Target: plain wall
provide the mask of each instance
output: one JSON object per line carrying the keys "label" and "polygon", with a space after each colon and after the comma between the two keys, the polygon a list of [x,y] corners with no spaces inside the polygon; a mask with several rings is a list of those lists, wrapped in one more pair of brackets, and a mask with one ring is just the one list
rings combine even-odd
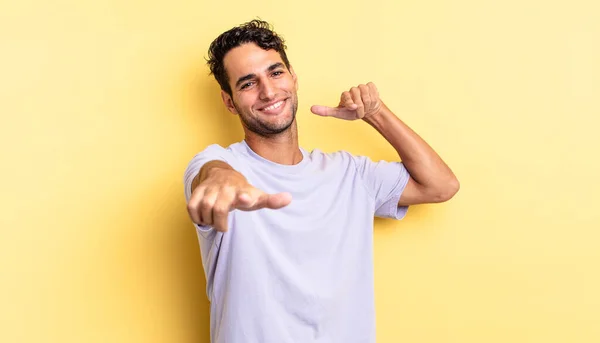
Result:
{"label": "plain wall", "polygon": [[600,6],[594,1],[549,2],[536,0],[484,1],[299,1],[295,2],[199,1],[55,1],[26,0],[0,3],[0,144],[1,148],[0,285],[0,342],[141,342],[208,342],[208,305],[198,243],[184,204],[182,175],[191,156],[213,142],[226,145],[243,139],[239,122],[221,103],[218,87],[204,63],[209,43],[224,30],[257,17],[270,21],[288,42],[288,55],[299,77],[299,125],[301,143],[306,149],[345,150],[379,159],[397,160],[396,152],[368,124],[316,117],[308,111],[312,104],[336,106],[341,92],[360,83],[375,82],[386,104],[435,148],[461,179],[461,191],[445,204],[413,206],[404,221],[375,220],[377,334],[379,343],[600,342],[600,237],[599,184]]}

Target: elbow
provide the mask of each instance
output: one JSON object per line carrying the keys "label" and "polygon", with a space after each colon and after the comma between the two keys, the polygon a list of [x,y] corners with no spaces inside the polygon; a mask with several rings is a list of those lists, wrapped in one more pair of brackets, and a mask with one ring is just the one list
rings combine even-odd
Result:
{"label": "elbow", "polygon": [[454,197],[458,192],[460,188],[460,184],[457,178],[453,177],[452,179],[446,182],[442,186],[438,187],[435,195],[435,202],[439,203],[448,201]]}
{"label": "elbow", "polygon": [[447,201],[451,199],[457,194],[460,189],[460,183],[456,177],[453,177],[450,182],[449,181],[447,185],[444,194],[443,193],[445,200],[443,201]]}

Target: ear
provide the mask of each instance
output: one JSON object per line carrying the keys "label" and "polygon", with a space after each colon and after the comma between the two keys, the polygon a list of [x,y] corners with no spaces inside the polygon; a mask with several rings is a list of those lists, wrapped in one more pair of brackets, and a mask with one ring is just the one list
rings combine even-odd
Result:
{"label": "ear", "polygon": [[291,74],[295,84],[296,90],[298,90],[298,79],[296,74],[292,66],[290,65],[289,69],[290,73]]}
{"label": "ear", "polygon": [[232,113],[237,115],[239,114],[233,103],[232,97],[226,92],[222,90],[221,91],[221,96],[224,104],[228,110]]}

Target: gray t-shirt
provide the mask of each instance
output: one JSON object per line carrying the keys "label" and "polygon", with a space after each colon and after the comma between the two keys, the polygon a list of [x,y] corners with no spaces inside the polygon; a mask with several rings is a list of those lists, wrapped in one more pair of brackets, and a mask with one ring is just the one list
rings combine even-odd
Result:
{"label": "gray t-shirt", "polygon": [[242,140],[226,148],[216,145],[211,145],[195,156],[189,164],[184,177],[186,201],[191,195],[191,182],[203,164],[212,160],[223,160],[246,177],[250,184],[268,193],[290,192],[293,200],[288,206],[277,210],[265,209],[250,212],[235,210],[229,213],[229,230],[223,234],[209,227],[196,225],[207,284],[207,293],[210,303],[211,343],[375,343],[375,322],[373,264],[373,228],[374,216],[401,219],[406,215],[407,207],[398,207],[397,203],[409,179],[409,174],[401,162],[374,162],[364,156],[354,156],[346,152],[324,153],[318,150],[308,152],[301,148],[303,160],[295,165],[276,164],[258,155]]}

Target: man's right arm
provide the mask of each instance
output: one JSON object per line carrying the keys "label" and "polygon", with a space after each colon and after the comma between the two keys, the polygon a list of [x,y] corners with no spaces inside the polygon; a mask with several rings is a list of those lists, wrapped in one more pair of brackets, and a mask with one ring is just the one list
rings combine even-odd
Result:
{"label": "man's right arm", "polygon": [[230,211],[237,209],[247,211],[257,210],[263,208],[277,209],[288,205],[291,201],[290,193],[267,194],[249,184],[244,176],[222,160],[214,160],[205,163],[192,181],[191,188],[192,193],[187,206],[188,212],[193,222],[200,225],[211,226],[220,231],[225,232],[228,228],[228,215]]}
{"label": "man's right arm", "polygon": [[234,170],[231,166],[225,162],[220,160],[215,160],[205,163],[199,172],[194,178],[191,185],[191,191],[193,192],[196,187],[204,180],[206,179],[207,174],[210,170],[214,168],[221,169]]}

